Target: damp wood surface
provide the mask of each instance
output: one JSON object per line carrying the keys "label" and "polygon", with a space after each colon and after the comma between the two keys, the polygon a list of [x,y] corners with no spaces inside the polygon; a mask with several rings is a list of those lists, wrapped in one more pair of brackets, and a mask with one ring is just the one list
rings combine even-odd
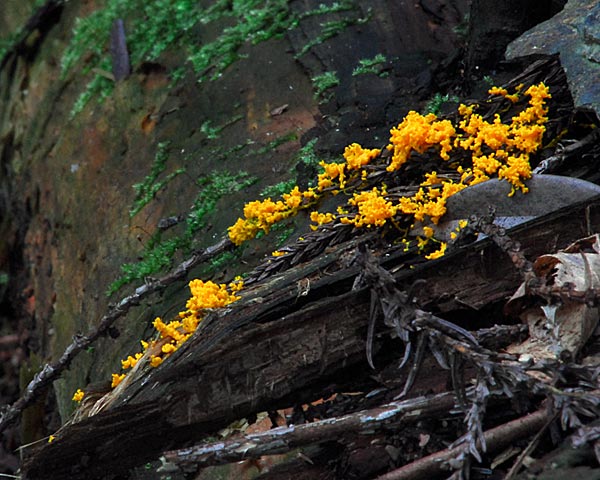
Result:
{"label": "damp wood surface", "polygon": [[[365,344],[369,311],[369,293],[367,289],[351,290],[359,267],[339,263],[339,259],[354,251],[363,238],[359,236],[333,247],[321,256],[256,284],[241,301],[222,315],[209,318],[195,336],[163,365],[133,382],[119,399],[107,410],[64,428],[55,442],[27,450],[23,469],[29,479],[89,478],[102,477],[104,472],[124,472],[154,458],[162,452],[202,440],[237,419],[265,411],[321,398],[349,378],[359,378],[369,374],[365,358]],[[488,239],[463,247],[436,261],[420,263],[411,268],[401,268],[407,255],[392,248],[380,257],[382,266],[393,273],[398,284],[404,289],[418,279],[426,281],[420,301],[432,307],[453,300],[476,309],[511,296],[522,280],[508,257]],[[530,258],[565,247],[572,242],[600,228],[600,198],[563,209],[508,231],[512,239],[519,241],[526,256]],[[374,361],[390,352],[382,352],[376,339]],[[399,342],[397,352],[390,355],[402,358],[402,349]],[[477,330],[479,325],[468,325],[469,330]]]}

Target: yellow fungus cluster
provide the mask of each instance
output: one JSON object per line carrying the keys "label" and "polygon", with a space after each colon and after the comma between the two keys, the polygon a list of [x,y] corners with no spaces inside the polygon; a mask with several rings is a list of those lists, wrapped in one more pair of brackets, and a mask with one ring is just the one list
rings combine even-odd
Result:
{"label": "yellow fungus cluster", "polygon": [[321,225],[335,221],[335,215],[329,212],[323,213],[317,211],[313,211],[310,215],[310,220],[318,225],[312,225],[311,228],[315,230]]}
{"label": "yellow fungus cluster", "polygon": [[422,153],[433,147],[439,148],[439,154],[442,159],[449,160],[449,153],[452,148],[452,138],[456,135],[456,131],[450,120],[444,120],[438,121],[436,115],[431,113],[424,116],[414,111],[410,111],[400,124],[390,130],[390,143],[387,148],[394,153],[391,162],[386,171],[392,172],[397,170],[407,162],[412,152]]}
{"label": "yellow fungus cluster", "polygon": [[[166,323],[159,317],[154,320],[153,325],[158,334],[158,338],[149,342],[141,341],[142,351],[129,356],[121,362],[122,370],[133,369],[142,359],[146,358],[151,367],[157,367],[190,338],[204,317],[206,309],[222,308],[242,298],[235,294],[243,288],[243,282],[241,277],[237,277],[234,281],[228,284],[217,284],[211,281],[204,281],[196,279],[189,282],[191,295],[186,304],[186,310],[179,313],[178,318]],[[113,373],[111,387],[115,388],[122,382],[127,373]],[[86,394],[79,388],[73,397],[74,401],[80,402]]]}
{"label": "yellow fungus cluster", "polygon": [[[518,189],[528,192],[523,180],[531,178],[531,168],[528,156],[540,147],[545,128],[547,109],[544,101],[551,96],[547,87],[543,84],[530,86],[525,92],[530,98],[528,107],[517,115],[513,116],[510,124],[503,124],[499,116],[495,116],[493,122],[484,121],[481,115],[473,113],[472,107],[464,107],[458,112],[464,117],[459,126],[465,133],[455,140],[455,145],[472,153],[472,167],[466,168],[459,167],[458,171],[461,175],[461,182],[471,185],[487,180],[495,174],[501,179],[506,179],[513,187],[511,195]],[[501,91],[502,96],[509,97],[508,93]],[[497,91],[491,88],[490,93]]]}
{"label": "yellow fungus cluster", "polygon": [[[335,195],[345,188],[348,180],[364,173],[361,169],[381,153],[381,149],[366,149],[355,143],[345,148],[344,154],[345,162],[339,163],[334,163],[319,162],[324,171],[318,175],[316,187],[309,188],[305,191],[301,191],[297,186],[289,193],[282,195],[282,200],[274,201],[270,198],[262,201],[254,201],[246,203],[244,207],[244,218],[239,218],[234,225],[228,228],[229,238],[234,244],[239,245],[248,240],[253,238],[261,231],[268,233],[272,225],[298,213],[302,209],[312,207],[325,191],[331,189]],[[313,220],[318,225],[328,223],[334,219],[334,214],[317,214]]]}
{"label": "yellow fungus cluster", "polygon": [[512,103],[516,103],[519,99],[519,93],[523,87],[523,83],[514,88],[516,93],[512,94],[508,93],[507,89],[499,87],[493,87],[489,89],[488,93],[492,95],[499,95],[504,97],[511,101]]}
{"label": "yellow fungus cluster", "polygon": [[150,354],[150,366],[156,367],[188,340],[195,331],[204,316],[206,309],[222,308],[236,301],[241,298],[235,294],[244,286],[240,278],[236,278],[236,280],[228,285],[215,283],[211,281],[204,281],[196,279],[189,282],[191,296],[186,303],[186,310],[179,313],[179,318],[166,323],[159,317],[154,320],[153,326],[159,334],[159,339],[148,343],[142,342],[145,351],[152,348],[154,352]]}
{"label": "yellow fungus cluster", "polygon": [[393,218],[398,210],[398,206],[385,199],[386,192],[384,187],[380,191],[376,187],[369,191],[365,191],[353,194],[353,198],[348,201],[348,204],[357,207],[357,213],[353,216],[341,216],[340,223],[349,224],[359,227],[383,226],[387,220]]}
{"label": "yellow fungus cluster", "polygon": [[[445,213],[447,198],[463,189],[496,176],[509,182],[512,186],[511,196],[518,189],[528,192],[524,182],[532,176],[529,155],[540,148],[547,118],[546,100],[551,97],[547,87],[541,83],[530,87],[523,93],[529,97],[528,107],[512,118],[510,124],[503,123],[499,115],[495,115],[491,123],[475,112],[476,106],[459,105],[458,113],[462,118],[456,127],[448,120],[438,120],[434,114],[422,115],[411,110],[398,126],[390,129],[390,142],[386,149],[392,154],[386,169],[389,173],[397,172],[415,153],[422,154],[432,149],[457,172],[458,180],[438,176],[436,171],[426,173],[416,193],[393,202],[385,187],[360,190],[357,186],[356,179],[362,186],[369,176],[366,166],[381,156],[381,149],[367,149],[356,143],[347,146],[343,154],[344,163],[320,163],[323,170],[316,179],[316,186],[302,192],[297,186],[278,200],[251,201],[243,209],[244,218],[240,218],[228,230],[231,241],[237,245],[255,237],[259,231],[268,233],[272,225],[314,205],[327,190],[335,194],[345,190],[350,182],[355,190],[345,206],[338,207],[337,213],[312,211],[310,215],[314,230],[322,225],[336,221],[359,228],[381,227],[401,213],[416,221],[437,223]],[[190,337],[203,319],[206,309],[221,308],[239,299],[236,293],[244,286],[240,278],[228,285],[193,279],[189,284],[191,296],[178,318],[166,323],[159,317],[152,323],[160,337],[150,342],[141,341],[143,351],[127,357],[121,364],[123,370],[132,369],[145,358],[152,367],[157,367]],[[437,242],[438,248],[424,257],[431,260],[445,255],[447,244],[434,239],[433,227],[423,225],[424,238],[417,237],[417,246],[421,252],[429,242]],[[519,100],[523,86],[519,85],[511,95],[505,88],[494,87],[489,90],[490,95],[500,95],[515,103]],[[125,372],[111,375],[113,389],[125,378]],[[81,402],[85,393],[79,388],[72,397],[74,401]],[[449,163],[454,153],[459,159],[467,156],[471,161]],[[458,231],[467,225],[463,221],[451,235],[454,239]],[[285,251],[274,251],[273,257],[285,255]],[[407,249],[410,242],[404,237],[403,242]]]}
{"label": "yellow fungus cluster", "polygon": [[447,243],[445,242],[441,242],[439,248],[435,251],[425,256],[426,259],[431,260],[436,259],[442,257],[445,253],[447,247]]}
{"label": "yellow fungus cluster", "polygon": [[85,395],[85,393],[80,389],[78,389],[74,394],[72,398],[73,401],[80,402],[82,401]]}
{"label": "yellow fungus cluster", "polygon": [[318,197],[317,193],[312,188],[302,193],[297,186],[292,191],[282,196],[283,200],[273,201],[270,197],[262,201],[253,201],[246,204],[244,208],[244,218],[239,218],[233,226],[229,227],[229,236],[234,244],[239,245],[246,241],[255,237],[259,231],[268,233],[272,225],[294,215],[302,208],[304,208]]}
{"label": "yellow fungus cluster", "polygon": [[[436,224],[446,211],[446,202],[448,197],[467,187],[488,180],[494,175],[509,182],[512,186],[511,195],[518,189],[525,193],[527,189],[524,182],[532,176],[529,155],[540,147],[545,128],[547,110],[544,101],[551,96],[545,84],[532,85],[525,93],[529,97],[529,106],[511,119],[511,124],[503,124],[498,114],[490,123],[474,112],[474,106],[461,105],[458,110],[462,118],[456,130],[445,120],[437,122],[431,114],[424,117],[412,111],[397,128],[392,130],[391,144],[387,148],[394,152],[388,170],[394,170],[404,163],[412,151],[423,152],[437,143],[440,157],[445,160],[450,159],[449,154],[455,150],[470,153],[471,166],[458,166],[457,171],[461,176],[458,182],[438,177],[436,172],[429,173],[414,196],[400,198],[399,211],[413,216],[418,221],[430,220]],[[505,89],[492,88],[489,94],[498,94],[515,101]]]}
{"label": "yellow fungus cluster", "polygon": [[[458,178],[454,179],[439,177],[435,171],[426,174],[415,195],[403,197],[395,202],[388,198],[385,188],[354,192],[345,207],[338,207],[337,213],[313,211],[310,215],[313,229],[336,220],[359,227],[380,227],[399,214],[407,215],[416,221],[437,223],[446,212],[447,198],[467,187],[487,180],[495,176],[512,184],[511,196],[519,188],[524,194],[528,190],[524,182],[531,177],[530,154],[540,148],[547,118],[546,100],[551,96],[547,87],[541,83],[530,87],[523,94],[529,97],[527,108],[511,118],[511,124],[504,124],[498,114],[490,122],[475,112],[476,105],[459,105],[458,112],[461,118],[456,126],[449,120],[438,120],[434,114],[422,115],[414,111],[409,112],[400,124],[390,130],[390,142],[386,149],[392,153],[386,170],[391,173],[398,171],[415,153],[423,154],[433,148],[442,160],[446,161],[449,168],[455,168]],[[354,189],[358,178],[363,183],[368,177],[366,166],[381,155],[381,150],[364,148],[356,142],[346,147],[343,155],[345,162],[335,163],[321,162],[322,171],[316,179],[317,186],[302,193],[297,186],[277,202],[270,199],[246,203],[244,210],[244,219],[240,218],[229,230],[229,237],[236,246],[254,237],[261,230],[266,233],[273,224],[296,214],[299,210],[312,206],[326,190],[336,194],[346,189],[352,180]],[[511,95],[506,88],[492,87],[489,94],[502,96],[515,103],[522,97],[523,85],[519,85]],[[436,258],[444,253],[446,244],[441,244],[439,249],[427,258]],[[459,162],[450,163],[451,158],[463,159]]]}
{"label": "yellow fungus cluster", "polygon": [[358,170],[367,165],[382,152],[380,149],[365,149],[357,143],[354,143],[346,147],[343,155],[346,161],[347,169],[354,170]]}

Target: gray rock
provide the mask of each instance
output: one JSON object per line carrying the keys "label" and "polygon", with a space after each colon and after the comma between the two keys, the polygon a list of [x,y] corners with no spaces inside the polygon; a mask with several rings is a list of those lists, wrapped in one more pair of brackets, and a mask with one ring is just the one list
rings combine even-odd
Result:
{"label": "gray rock", "polygon": [[506,52],[506,59],[512,59],[533,54],[559,54],[561,62],[566,73],[570,89],[576,106],[593,110],[600,115],[600,3],[596,0],[569,0],[562,11],[550,19],[536,26],[508,45]]}

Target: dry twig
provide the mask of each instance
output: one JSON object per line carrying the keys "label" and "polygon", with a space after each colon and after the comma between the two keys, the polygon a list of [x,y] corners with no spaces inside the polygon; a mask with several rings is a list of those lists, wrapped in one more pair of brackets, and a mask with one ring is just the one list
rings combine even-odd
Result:
{"label": "dry twig", "polygon": [[340,436],[385,428],[389,424],[393,424],[395,428],[448,412],[455,406],[455,396],[449,392],[426,397],[418,397],[400,402],[393,402],[373,409],[365,410],[335,418],[326,419],[307,424],[279,427],[265,432],[243,436],[225,441],[201,445],[165,453],[164,457],[166,461],[184,469],[229,463],[262,456],[285,453],[296,447],[332,439],[339,439]]}
{"label": "dry twig", "polygon": [[[529,436],[542,428],[549,418],[549,412],[545,408],[487,431],[483,434],[483,438],[488,447],[488,451],[496,451],[504,449],[519,439]],[[444,473],[444,465],[459,454],[462,447],[455,447],[440,451],[380,476],[377,480],[427,480]]]}

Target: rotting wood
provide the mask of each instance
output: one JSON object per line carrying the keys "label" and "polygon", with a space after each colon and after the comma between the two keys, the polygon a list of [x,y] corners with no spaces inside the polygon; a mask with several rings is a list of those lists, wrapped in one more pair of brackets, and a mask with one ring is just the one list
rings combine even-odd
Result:
{"label": "rotting wood", "polygon": [[[64,428],[55,442],[29,452],[23,466],[26,478],[101,478],[105,471],[115,473],[156,458],[162,451],[183,447],[189,442],[196,442],[236,419],[291,403],[291,399],[308,401],[322,396],[322,388],[344,372],[364,368],[366,329],[369,313],[369,298],[366,290],[350,290],[358,268],[335,266],[341,251],[354,249],[359,241],[358,237],[338,246],[319,258],[267,279],[254,287],[240,303],[219,318],[215,316],[204,324],[193,338],[158,369],[151,370],[131,384],[123,396],[106,411]],[[412,269],[399,268],[408,258],[399,250],[384,251],[382,264],[392,272],[399,285],[409,285],[418,277],[427,281],[427,290],[421,300],[431,305],[449,298],[476,307],[509,296],[522,280],[509,259],[489,239],[462,248],[437,261],[420,263]],[[588,231],[600,230],[600,200],[596,199],[563,210],[514,229],[510,233],[529,258],[566,246]],[[310,278],[310,291],[299,297],[298,282]],[[126,444],[128,456],[118,455]]]}

